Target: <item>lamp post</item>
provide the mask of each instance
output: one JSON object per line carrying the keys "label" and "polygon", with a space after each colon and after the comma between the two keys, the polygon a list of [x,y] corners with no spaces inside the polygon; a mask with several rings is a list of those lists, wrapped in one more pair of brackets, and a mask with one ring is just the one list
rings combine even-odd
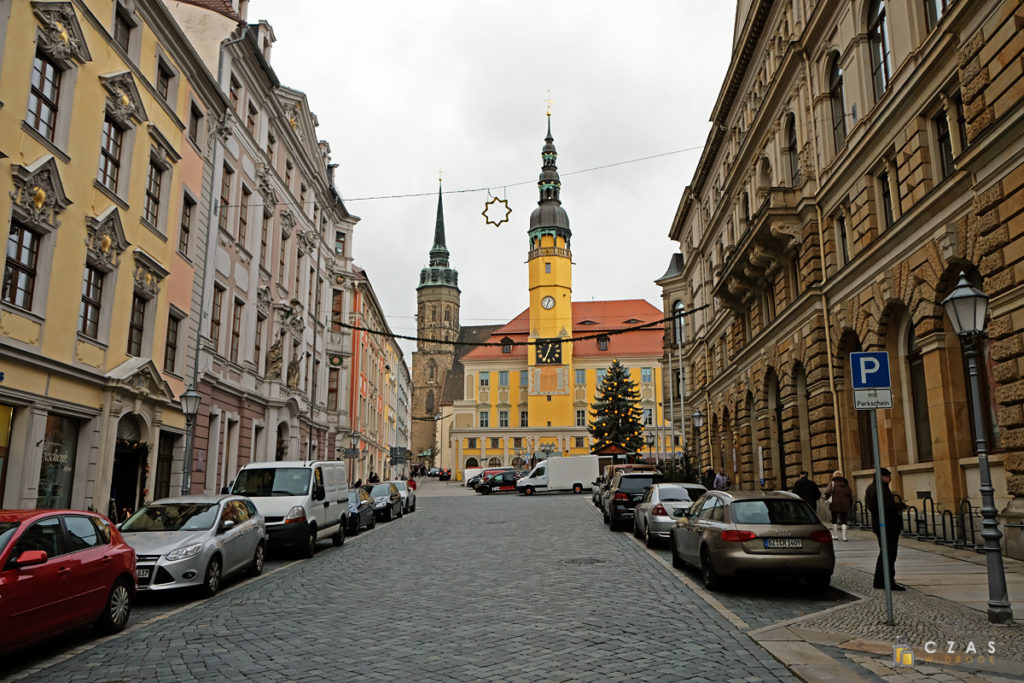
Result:
{"label": "lamp post", "polygon": [[699,471],[700,465],[700,430],[704,424],[704,416],[699,408],[692,414],[692,423],[696,431],[695,438],[695,442],[696,463]]}
{"label": "lamp post", "polygon": [[357,466],[359,455],[358,446],[361,439],[360,433],[356,431],[352,431],[349,435],[350,443],[350,448],[346,450],[345,456],[347,461],[349,462],[349,480],[352,481],[353,470]]}
{"label": "lamp post", "polygon": [[646,437],[646,441],[648,448],[648,453],[649,459],[653,459],[653,447],[655,443],[656,439],[653,434],[648,434]]}
{"label": "lamp post", "polygon": [[189,495],[191,491],[192,451],[195,418],[201,402],[201,396],[195,389],[193,385],[189,385],[185,392],[181,395],[180,400],[186,423],[186,441],[184,451],[182,490],[182,495]]}
{"label": "lamp post", "polygon": [[[548,442],[539,445],[540,450],[544,453],[546,459],[550,458],[556,447],[555,444]],[[536,465],[536,461],[534,464]]]}
{"label": "lamp post", "polygon": [[987,434],[981,416],[982,410],[977,358],[980,340],[985,333],[988,304],[988,296],[970,285],[962,271],[956,289],[941,303],[960,341],[967,361],[971,398],[971,411],[979,469],[983,524],[981,535],[984,539],[989,591],[988,618],[991,623],[1007,624],[1013,621],[1012,609],[1009,602],[1000,544],[1002,535],[998,528],[997,514],[988,456]]}

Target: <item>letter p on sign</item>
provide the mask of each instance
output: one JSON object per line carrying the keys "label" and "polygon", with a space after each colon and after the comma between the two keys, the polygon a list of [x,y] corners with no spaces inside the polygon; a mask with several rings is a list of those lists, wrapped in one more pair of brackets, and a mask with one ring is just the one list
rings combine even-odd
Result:
{"label": "letter p on sign", "polygon": [[852,385],[852,389],[873,389],[890,388],[890,372],[887,352],[855,352],[850,354]]}

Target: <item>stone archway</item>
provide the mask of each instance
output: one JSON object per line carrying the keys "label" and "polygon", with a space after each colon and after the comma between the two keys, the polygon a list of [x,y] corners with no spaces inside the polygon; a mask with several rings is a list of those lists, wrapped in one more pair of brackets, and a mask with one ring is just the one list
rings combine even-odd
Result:
{"label": "stone archway", "polygon": [[480,466],[477,459],[473,457],[466,458],[465,468],[476,468]]}
{"label": "stone archway", "polygon": [[275,461],[287,460],[289,451],[289,425],[287,421],[283,421],[278,424],[277,431],[275,453]]}
{"label": "stone archway", "polygon": [[140,503],[148,497],[148,491],[145,487],[149,468],[149,446],[144,437],[144,424],[139,414],[127,413],[118,422],[108,511],[111,519],[118,523],[123,521],[139,507]]}

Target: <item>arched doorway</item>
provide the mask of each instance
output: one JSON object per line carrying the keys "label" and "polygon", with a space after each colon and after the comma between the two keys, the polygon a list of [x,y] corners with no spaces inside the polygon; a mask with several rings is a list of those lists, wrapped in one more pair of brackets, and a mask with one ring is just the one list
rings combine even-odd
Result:
{"label": "arched doorway", "polygon": [[466,459],[465,468],[476,468],[480,466],[477,459],[473,457],[470,457]]}
{"label": "arched doorway", "polygon": [[287,422],[282,422],[278,425],[277,432],[276,441],[275,460],[280,461],[288,459],[289,441],[289,426]]}
{"label": "arched doorway", "polygon": [[491,457],[488,462],[488,465],[494,467],[498,467],[502,466],[501,458],[497,457]]}
{"label": "arched doorway", "polygon": [[149,494],[145,487],[145,478],[148,471],[148,461],[149,445],[143,439],[142,424],[136,414],[125,414],[118,423],[111,486],[109,508],[109,515],[112,520],[118,523],[124,520],[138,508],[140,503]]}
{"label": "arched doorway", "polygon": [[525,469],[526,465],[525,460],[521,457],[517,456],[512,459],[511,464],[512,467],[518,470]]}

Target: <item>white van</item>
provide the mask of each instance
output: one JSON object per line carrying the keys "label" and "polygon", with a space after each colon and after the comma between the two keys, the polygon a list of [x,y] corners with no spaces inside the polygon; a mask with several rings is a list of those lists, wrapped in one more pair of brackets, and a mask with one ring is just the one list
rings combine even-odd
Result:
{"label": "white van", "polygon": [[294,548],[309,558],[315,553],[317,541],[328,538],[338,547],[344,543],[348,519],[347,467],[344,461],[278,461],[249,463],[241,468],[232,487],[232,493],[249,497],[265,519],[270,548]]}

